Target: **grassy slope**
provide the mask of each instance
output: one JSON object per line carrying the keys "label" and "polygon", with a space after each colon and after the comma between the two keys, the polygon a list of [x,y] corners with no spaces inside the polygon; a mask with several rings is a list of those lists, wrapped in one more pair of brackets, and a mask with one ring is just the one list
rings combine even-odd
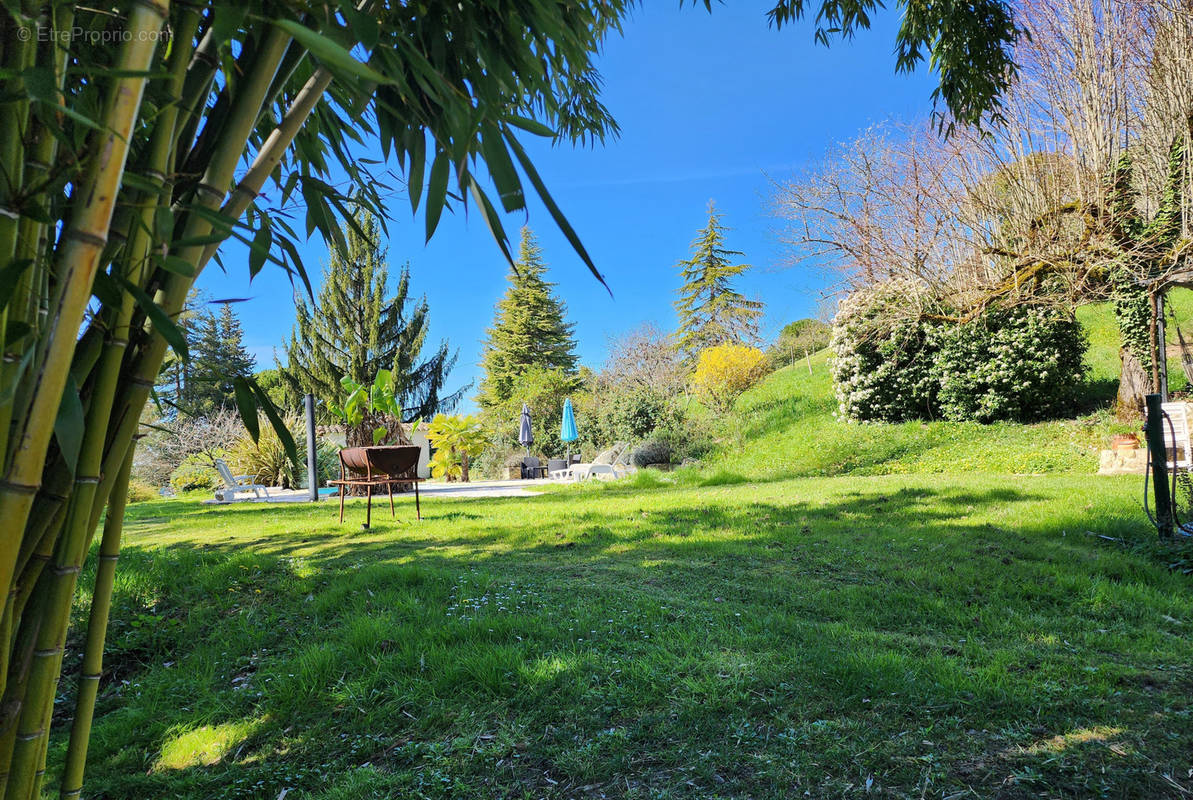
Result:
{"label": "grassy slope", "polygon": [[[577,487],[529,499],[427,501],[422,524],[381,522],[368,534],[337,524],[331,505],[205,508],[190,500],[132,506],[89,773],[89,795],[111,798],[223,797],[298,798],[478,797],[840,797],[860,795],[896,797],[1177,797],[1190,784],[1193,595],[1189,578],[1165,570],[1161,562],[1091,534],[1142,543],[1151,537],[1137,506],[1138,480],[1093,478],[1093,453],[1111,424],[1102,416],[1035,426],[836,424],[823,355],[809,380],[803,366],[777,373],[740,403],[738,444],[732,455],[666,483],[648,472],[620,484]],[[1105,383],[1117,360],[1108,311],[1083,309],[1094,343],[1090,364]],[[65,735],[60,718],[50,754],[51,775],[61,761]],[[1078,473],[1002,477],[977,472]],[[865,476],[882,471],[959,474]],[[747,475],[771,481],[729,486]],[[785,478],[846,472],[846,477]]]}
{"label": "grassy slope", "polygon": [[[367,534],[336,524],[334,506],[216,507],[169,500],[133,506],[89,771],[89,795],[108,798],[227,797],[371,798],[394,797],[853,797],[869,785],[873,797],[1177,796],[1165,774],[1185,783],[1193,741],[1190,713],[1193,605],[1189,580],[1086,532],[1143,540],[1132,479],[888,476],[792,480],[753,485],[649,488],[650,480],[530,498],[427,501],[422,524],[383,521]],[[51,747],[51,772],[62,758],[62,732]]]}
{"label": "grassy slope", "polygon": [[[1110,307],[1104,303],[1081,308],[1078,314],[1090,338],[1087,413],[1077,418],[1030,425],[957,423],[851,424],[835,420],[836,403],[829,374],[827,350],[812,358],[810,375],[806,363],[779,370],[740,400],[734,415],[737,426],[720,456],[711,460],[705,469],[734,471],[754,479],[803,475],[988,472],[993,473],[1054,473],[1088,474],[1096,471],[1098,451],[1108,446],[1110,434],[1131,428],[1115,422],[1107,410],[1117,388],[1119,338]],[[1178,321],[1193,319],[1193,292],[1183,291],[1173,295]],[[1175,353],[1168,361],[1172,390],[1184,390],[1185,380]],[[1170,326],[1168,338],[1176,342],[1176,333]]]}

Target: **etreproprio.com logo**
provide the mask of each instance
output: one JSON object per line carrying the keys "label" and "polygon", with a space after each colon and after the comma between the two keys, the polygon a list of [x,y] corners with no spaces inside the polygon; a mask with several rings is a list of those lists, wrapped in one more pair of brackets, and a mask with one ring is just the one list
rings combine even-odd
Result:
{"label": "etreproprio.com logo", "polygon": [[111,30],[96,30],[86,29],[78,26],[68,29],[22,26],[17,31],[18,38],[22,41],[54,42],[62,44],[74,44],[78,43],[94,46],[99,46],[126,43],[134,40],[161,42],[169,41],[170,33],[168,29],[130,31],[125,29]]}

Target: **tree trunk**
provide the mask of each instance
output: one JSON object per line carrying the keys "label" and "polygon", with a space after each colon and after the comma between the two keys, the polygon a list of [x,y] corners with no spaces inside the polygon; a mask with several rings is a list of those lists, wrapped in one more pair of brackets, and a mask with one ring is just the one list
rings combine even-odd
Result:
{"label": "tree trunk", "polygon": [[1139,359],[1126,348],[1120,348],[1121,365],[1120,380],[1116,404],[1116,416],[1123,421],[1137,421],[1143,418],[1145,403],[1145,397],[1151,390],[1151,380]]}

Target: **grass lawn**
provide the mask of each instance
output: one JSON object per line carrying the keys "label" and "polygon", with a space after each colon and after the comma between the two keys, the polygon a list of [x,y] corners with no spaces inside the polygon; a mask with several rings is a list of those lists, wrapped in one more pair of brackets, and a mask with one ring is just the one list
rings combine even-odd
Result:
{"label": "grass lawn", "polygon": [[[722,434],[722,447],[704,462],[703,473],[730,471],[743,476],[775,478],[810,475],[997,472],[1002,473],[1093,474],[1098,468],[1098,452],[1107,446],[1111,435],[1137,428],[1115,420],[1109,410],[1116,395],[1119,366],[1119,335],[1110,304],[1100,303],[1080,307],[1076,313],[1090,340],[1087,356],[1088,378],[1075,418],[1028,425],[933,422],[846,424],[834,418],[837,404],[830,378],[827,350],[811,358],[811,373],[803,361],[777,372],[740,399]],[[1193,342],[1193,291],[1179,290],[1170,294],[1175,320]],[[1167,328],[1170,386],[1175,392],[1188,390],[1180,362],[1175,324]]]}
{"label": "grass lawn", "polygon": [[[234,797],[295,798],[470,797],[1186,797],[1193,789],[1193,596],[1191,580],[1129,546],[1151,536],[1138,510],[1139,481],[1078,476],[1021,477],[972,474],[812,478],[734,485],[609,485],[524,498],[427,501],[422,524],[377,514],[372,532],[356,529],[363,507],[341,528],[333,504],[211,507],[167,500],[131,506],[88,777],[88,795],[109,798]],[[60,731],[50,749],[51,772],[59,766],[65,741]],[[63,693],[74,692],[70,664]]]}

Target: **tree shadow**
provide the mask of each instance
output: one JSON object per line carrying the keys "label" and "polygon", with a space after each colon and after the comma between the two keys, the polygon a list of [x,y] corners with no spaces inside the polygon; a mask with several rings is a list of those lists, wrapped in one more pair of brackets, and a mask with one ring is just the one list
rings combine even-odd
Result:
{"label": "tree shadow", "polygon": [[[107,797],[228,794],[244,779],[272,797],[289,785],[314,794],[323,784],[314,763],[342,776],[368,765],[386,791],[420,791],[421,781],[448,774],[453,796],[641,794],[651,789],[681,796],[775,796],[773,787],[797,785],[823,797],[849,793],[845,785],[878,773],[888,793],[918,794],[925,740],[948,752],[933,762],[933,786],[967,786],[982,796],[1032,797],[1043,787],[1055,793],[1169,791],[1131,758],[1104,763],[1105,749],[1075,745],[1061,754],[1037,743],[1110,724],[1142,759],[1177,757],[1190,738],[1143,735],[1166,724],[1190,687],[1187,642],[1163,638],[1157,607],[1177,620],[1193,608],[1173,591],[1189,585],[1138,558],[1099,546],[1084,530],[1123,536],[1141,532],[1077,506],[1038,513],[1056,495],[1019,486],[859,485],[821,498],[668,487],[634,498],[614,489],[591,496],[457,500],[429,505],[423,524],[381,521],[368,533],[338,527],[333,508],[267,509],[272,518],[292,521],[295,531],[213,541],[205,530],[257,524],[263,507],[186,511],[168,549],[129,545],[120,564],[124,600],[113,611],[114,648],[137,644],[138,666],[104,682],[93,758],[96,791]],[[266,719],[227,757],[167,771],[154,767],[159,752],[187,729]],[[147,641],[130,623],[145,612],[179,621]]]}

